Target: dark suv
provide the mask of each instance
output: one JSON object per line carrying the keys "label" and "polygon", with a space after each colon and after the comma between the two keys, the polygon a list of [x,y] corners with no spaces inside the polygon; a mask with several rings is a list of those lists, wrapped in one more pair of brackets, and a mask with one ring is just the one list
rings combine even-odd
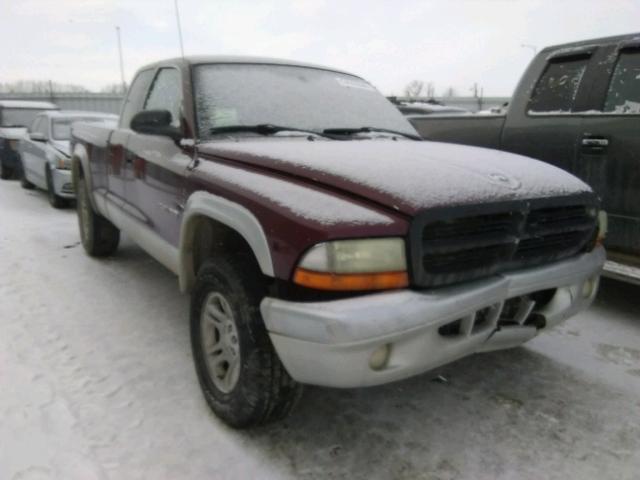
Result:
{"label": "dark suv", "polygon": [[20,160],[18,150],[18,142],[25,136],[27,129],[32,123],[37,114],[44,110],[58,110],[57,106],[51,103],[45,102],[26,101],[18,100],[0,100],[0,178],[6,179],[12,178],[20,170]]}

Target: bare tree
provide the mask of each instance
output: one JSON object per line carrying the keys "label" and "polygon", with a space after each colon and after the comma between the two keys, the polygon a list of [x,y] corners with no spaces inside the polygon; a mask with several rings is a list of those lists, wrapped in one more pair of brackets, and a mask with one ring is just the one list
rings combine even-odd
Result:
{"label": "bare tree", "polygon": [[420,96],[424,89],[425,85],[423,81],[414,80],[407,84],[404,90],[405,96],[409,98],[416,98]]}
{"label": "bare tree", "polygon": [[0,83],[0,92],[7,93],[59,93],[70,92],[74,93],[85,92],[89,92],[86,88],[78,85],[38,80],[19,80],[12,82],[6,82]]}
{"label": "bare tree", "polygon": [[447,88],[444,94],[445,97],[452,97],[456,96],[456,92],[454,88],[454,87],[451,86]]}

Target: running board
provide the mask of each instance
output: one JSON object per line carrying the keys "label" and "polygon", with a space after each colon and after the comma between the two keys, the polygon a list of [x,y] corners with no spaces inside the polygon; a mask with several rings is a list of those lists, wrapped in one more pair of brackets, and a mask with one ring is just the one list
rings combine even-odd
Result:
{"label": "running board", "polygon": [[612,261],[606,261],[603,272],[603,276],[614,279],[638,285],[640,285],[640,268]]}

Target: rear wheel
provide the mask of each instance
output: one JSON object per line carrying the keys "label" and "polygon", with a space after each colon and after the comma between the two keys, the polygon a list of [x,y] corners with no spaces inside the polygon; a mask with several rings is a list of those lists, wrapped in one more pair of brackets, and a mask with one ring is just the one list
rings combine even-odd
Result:
{"label": "rear wheel", "polygon": [[235,428],[247,428],[285,417],[294,406],[302,391],[302,386],[291,378],[280,361],[272,345],[260,314],[259,305],[266,292],[261,273],[252,259],[240,256],[206,261],[199,270],[191,302],[191,332],[192,348],[197,375],[206,400],[214,413],[226,423]]}
{"label": "rear wheel", "polygon": [[13,168],[6,167],[3,163],[4,162],[0,161],[0,178],[5,180],[10,179],[13,177],[14,172]]}
{"label": "rear wheel", "polygon": [[66,200],[55,193],[51,169],[47,167],[46,172],[46,178],[48,199],[51,206],[57,209],[63,208],[67,206],[68,204]]}
{"label": "rear wheel", "polygon": [[104,257],[113,254],[117,249],[120,237],[120,231],[108,220],[94,211],[90,202],[88,188],[84,178],[80,177],[77,182],[77,210],[81,240],[85,250],[90,256],[99,257]]}

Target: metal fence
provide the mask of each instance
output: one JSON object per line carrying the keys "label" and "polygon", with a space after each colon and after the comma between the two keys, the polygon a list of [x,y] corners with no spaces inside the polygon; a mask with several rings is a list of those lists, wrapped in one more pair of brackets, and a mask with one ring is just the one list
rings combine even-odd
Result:
{"label": "metal fence", "polygon": [[119,114],[123,98],[122,94],[102,93],[87,93],[0,93],[0,100],[19,100],[42,101],[52,102],[64,110],[72,110],[89,111],[111,113]]}
{"label": "metal fence", "polygon": [[[57,104],[61,109],[69,110],[93,111],[119,114],[123,98],[122,94],[102,93],[90,93],[0,93],[0,100],[7,100],[11,99],[20,100],[47,101]],[[435,100],[445,105],[459,107],[474,112],[500,106],[509,101],[509,97],[438,97],[431,99],[425,97],[411,99],[419,101]],[[409,100],[404,97],[395,97],[398,101]]]}

